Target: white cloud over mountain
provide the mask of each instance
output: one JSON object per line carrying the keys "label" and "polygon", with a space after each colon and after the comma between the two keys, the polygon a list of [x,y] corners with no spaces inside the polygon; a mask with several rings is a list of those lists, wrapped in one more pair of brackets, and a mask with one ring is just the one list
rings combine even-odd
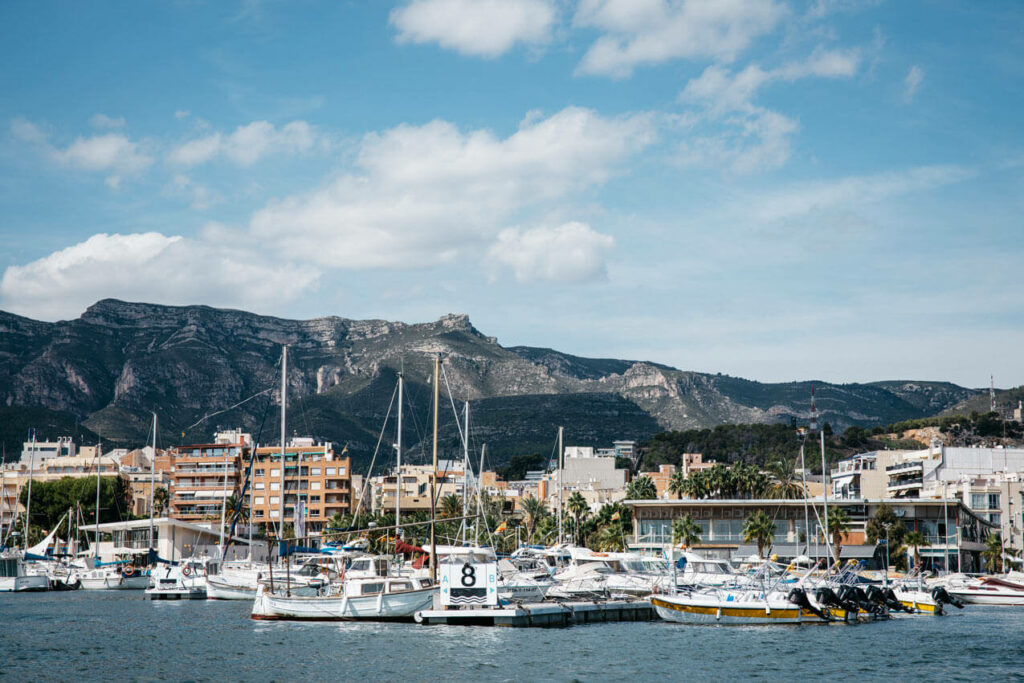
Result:
{"label": "white cloud over mountain", "polygon": [[572,222],[553,227],[538,227],[525,230],[517,227],[502,230],[488,252],[488,259],[494,264],[512,269],[516,280],[520,282],[560,282],[567,283],[606,278],[606,255],[615,245],[614,237],[596,232],[584,223]]}

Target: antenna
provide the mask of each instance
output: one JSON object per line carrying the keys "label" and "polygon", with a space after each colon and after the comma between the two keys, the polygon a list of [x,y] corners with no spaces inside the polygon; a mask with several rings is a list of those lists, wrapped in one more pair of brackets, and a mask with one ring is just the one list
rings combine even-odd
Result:
{"label": "antenna", "polygon": [[996,403],[994,383],[994,375],[990,375],[990,412],[996,412]]}
{"label": "antenna", "polygon": [[814,388],[812,384],[811,391],[811,397],[810,420],[809,431],[813,433],[817,431],[817,413],[814,401]]}

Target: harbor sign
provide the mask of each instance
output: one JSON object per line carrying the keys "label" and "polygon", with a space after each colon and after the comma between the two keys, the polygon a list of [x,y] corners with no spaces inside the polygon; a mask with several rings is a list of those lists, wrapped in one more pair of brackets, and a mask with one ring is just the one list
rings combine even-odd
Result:
{"label": "harbor sign", "polygon": [[470,605],[493,606],[498,605],[497,582],[497,564],[493,563],[454,562],[441,564],[440,585],[441,606],[455,606]]}

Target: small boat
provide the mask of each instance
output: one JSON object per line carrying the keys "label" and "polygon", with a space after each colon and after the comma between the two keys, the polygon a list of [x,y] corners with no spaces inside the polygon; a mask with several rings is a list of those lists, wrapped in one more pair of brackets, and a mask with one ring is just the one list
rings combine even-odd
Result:
{"label": "small boat", "polygon": [[347,577],[344,582],[328,588],[323,595],[307,596],[283,594],[280,581],[276,583],[277,592],[271,592],[268,586],[260,584],[254,603],[251,618],[258,620],[313,620],[318,621],[371,620],[378,621],[393,620],[412,621],[416,612],[431,607],[437,594],[437,587],[424,580],[412,577]]}
{"label": "small boat", "polygon": [[138,568],[131,564],[117,562],[109,565],[100,565],[90,569],[75,571],[73,577],[79,582],[83,590],[144,590],[150,585],[150,573],[148,569]]}
{"label": "small boat", "polygon": [[50,589],[50,578],[45,574],[31,574],[26,571],[26,564],[20,551],[5,551],[0,554],[0,592],[12,592],[45,591]]}
{"label": "small boat", "polygon": [[1013,606],[1024,606],[1024,584],[996,576],[989,576],[974,578],[961,575],[952,575],[944,583],[944,587],[950,596],[969,604]]}
{"label": "small boat", "polygon": [[145,598],[152,600],[180,600],[207,599],[207,583],[206,576],[209,564],[205,559],[193,558],[185,561],[178,565],[169,565],[165,568],[160,568],[152,571],[150,577],[150,585],[145,591]]}
{"label": "small boat", "polygon": [[701,591],[693,591],[669,595],[656,595],[651,597],[651,602],[660,617],[667,621],[682,623],[709,624],[783,624],[822,623],[830,619],[824,613],[813,608],[802,589],[794,589],[790,592],[772,591],[765,592],[742,589],[708,589]]}

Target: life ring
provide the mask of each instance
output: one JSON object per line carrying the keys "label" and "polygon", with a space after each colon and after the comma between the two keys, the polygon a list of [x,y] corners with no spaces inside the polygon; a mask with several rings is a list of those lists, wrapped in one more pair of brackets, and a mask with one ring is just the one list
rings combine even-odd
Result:
{"label": "life ring", "polygon": [[184,568],[183,566],[182,572],[181,572],[184,577],[187,577],[191,576],[192,572],[191,568],[189,566],[185,566]]}
{"label": "life ring", "polygon": [[134,566],[129,564],[123,568],[122,572],[124,576],[129,577],[134,576],[136,571]]}

